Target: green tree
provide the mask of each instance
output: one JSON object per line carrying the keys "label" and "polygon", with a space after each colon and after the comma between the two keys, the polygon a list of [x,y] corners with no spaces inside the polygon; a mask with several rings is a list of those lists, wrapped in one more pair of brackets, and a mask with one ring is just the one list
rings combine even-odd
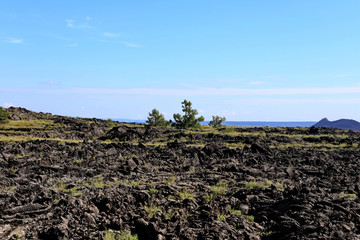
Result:
{"label": "green tree", "polygon": [[222,123],[227,120],[226,119],[225,117],[216,116],[212,116],[212,121],[210,121],[209,126],[218,127],[224,126],[222,124]]}
{"label": "green tree", "polygon": [[174,121],[173,125],[179,128],[185,128],[183,129],[192,128],[199,128],[201,127],[200,122],[204,121],[204,117],[202,116],[196,118],[196,115],[198,115],[198,113],[196,109],[192,109],[192,104],[190,101],[184,100],[182,103],[182,110],[185,114],[181,116],[179,113],[173,115]]}
{"label": "green tree", "polygon": [[7,112],[1,107],[0,108],[0,123],[7,123],[9,122],[8,118],[9,116]]}
{"label": "green tree", "polygon": [[146,122],[149,126],[158,126],[163,127],[167,126],[168,123],[167,122],[165,119],[163,114],[159,114],[161,113],[156,109],[153,109],[151,113],[150,111],[148,118]]}

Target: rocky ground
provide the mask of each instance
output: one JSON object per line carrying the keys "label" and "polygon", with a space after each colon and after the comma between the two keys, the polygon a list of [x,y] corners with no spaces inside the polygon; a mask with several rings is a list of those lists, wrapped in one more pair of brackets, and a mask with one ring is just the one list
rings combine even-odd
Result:
{"label": "rocky ground", "polygon": [[360,132],[318,128],[244,128],[230,127],[215,129],[208,127],[198,130],[156,129],[137,124],[127,124],[95,119],[73,118],[33,112],[20,108],[8,108],[12,121],[7,124],[0,125],[0,239],[137,239],[175,239],[360,239],[360,154],[359,150]]}

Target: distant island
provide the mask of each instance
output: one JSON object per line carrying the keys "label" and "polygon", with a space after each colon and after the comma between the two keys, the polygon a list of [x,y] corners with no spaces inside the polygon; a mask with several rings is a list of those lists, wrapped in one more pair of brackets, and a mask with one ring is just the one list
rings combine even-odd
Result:
{"label": "distant island", "polygon": [[360,131],[360,122],[350,119],[342,119],[334,121],[330,121],[326,118],[324,118],[317,123],[312,126],[317,127],[334,128],[348,130]]}

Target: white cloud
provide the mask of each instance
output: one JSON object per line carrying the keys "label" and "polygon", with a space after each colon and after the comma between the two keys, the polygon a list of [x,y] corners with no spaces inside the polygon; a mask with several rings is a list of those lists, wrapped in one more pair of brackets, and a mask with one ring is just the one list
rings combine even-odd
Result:
{"label": "white cloud", "polygon": [[75,20],[69,19],[67,19],[66,22],[67,26],[71,28],[74,28],[74,23],[73,25],[74,21]]}
{"label": "white cloud", "polygon": [[120,36],[120,34],[107,32],[105,32],[102,34],[106,37],[115,38],[119,38]]}
{"label": "white cloud", "polygon": [[66,19],[65,21],[67,26],[70,28],[83,29],[88,29],[95,28],[89,25],[88,24],[87,22],[79,24],[75,24],[75,20],[70,19]]}
{"label": "white cloud", "polygon": [[125,46],[138,48],[143,46],[136,44],[128,42],[122,42]]}
{"label": "white cloud", "polygon": [[22,44],[23,43],[23,39],[8,39],[10,40],[5,40],[5,42],[10,43],[18,44]]}
{"label": "white cloud", "polygon": [[76,26],[76,28],[85,29],[91,29],[95,27],[89,25],[85,23],[86,24],[81,24]]}

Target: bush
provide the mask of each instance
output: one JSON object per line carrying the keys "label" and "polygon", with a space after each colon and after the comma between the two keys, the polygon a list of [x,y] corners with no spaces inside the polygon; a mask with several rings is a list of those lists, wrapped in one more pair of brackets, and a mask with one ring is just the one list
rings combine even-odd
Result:
{"label": "bush", "polygon": [[7,112],[1,107],[0,108],[0,123],[7,123],[9,122],[8,118],[9,116]]}
{"label": "bush", "polygon": [[153,109],[151,113],[150,111],[148,118],[146,122],[149,126],[155,126],[166,127],[168,124],[164,117],[164,115],[160,113],[157,109]]}
{"label": "bush", "polygon": [[182,103],[182,110],[185,114],[182,116],[178,113],[173,115],[174,121],[173,125],[178,128],[185,128],[183,129],[192,128],[199,128],[201,127],[200,122],[204,121],[204,117],[202,116],[196,118],[196,115],[198,115],[198,113],[196,109],[192,109],[192,104],[190,101],[184,100]]}
{"label": "bush", "polygon": [[109,119],[111,118],[107,119],[105,124],[107,124],[105,125],[111,128],[115,127],[116,126],[115,122],[111,119]]}
{"label": "bush", "polygon": [[224,126],[222,124],[222,123],[227,120],[226,119],[225,117],[216,116],[212,116],[213,120],[211,122],[210,120],[209,126],[218,127]]}

